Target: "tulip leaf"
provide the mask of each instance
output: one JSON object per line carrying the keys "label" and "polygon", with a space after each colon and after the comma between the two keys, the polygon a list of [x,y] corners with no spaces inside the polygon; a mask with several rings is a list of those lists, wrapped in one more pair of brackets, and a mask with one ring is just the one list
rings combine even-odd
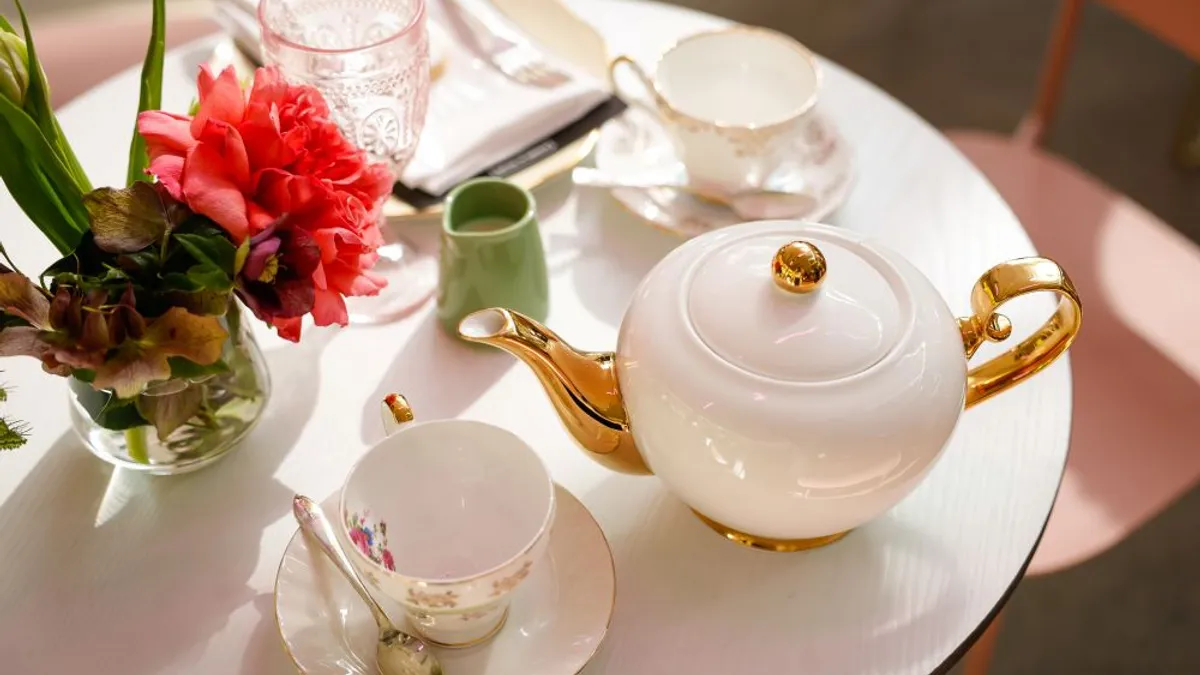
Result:
{"label": "tulip leaf", "polygon": [[[18,140],[28,154],[27,161],[35,169],[35,173],[42,173],[46,182],[40,191],[44,198],[57,206],[67,224],[74,229],[74,233],[56,232],[57,236],[50,236],[52,240],[71,240],[71,247],[64,251],[60,245],[60,251],[66,253],[73,249],[79,238],[88,228],[88,216],[82,202],[82,194],[77,184],[34,121],[28,114],[6,98],[0,96],[0,116],[8,125],[7,133]],[[18,152],[15,143],[6,152]],[[46,225],[37,223],[44,230]],[[5,175],[6,182],[10,176]]]}
{"label": "tulip leaf", "polygon": [[136,405],[139,414],[155,426],[159,441],[165,442],[171,433],[188,421],[200,410],[204,400],[204,387],[194,385],[185,387],[179,391],[164,395],[142,395],[137,398]]}
{"label": "tulip leaf", "polygon": [[86,175],[73,152],[63,133],[51,106],[49,87],[39,60],[27,18],[19,0],[14,0],[21,20],[28,57],[28,69],[29,84],[25,99],[25,110],[36,122],[48,144],[56,151],[56,157],[64,164],[73,184],[79,193],[89,191],[91,187]]}
{"label": "tulip leaf", "polygon": [[229,336],[216,317],[195,315],[180,307],[173,307],[149,323],[141,339],[125,341],[108,360],[96,368],[95,387],[99,389],[111,389],[119,398],[130,398],[140,393],[145,385],[153,381],[168,379],[171,375],[169,357],[176,356],[183,357],[201,365],[209,365],[221,358],[224,340]]}
{"label": "tulip leaf", "polygon": [[91,220],[91,228],[95,243],[101,250],[111,253],[135,253],[162,239],[167,227],[166,219],[160,198],[154,187],[147,183],[138,182],[126,188],[118,189],[104,187],[84,195],[83,201]]}
{"label": "tulip leaf", "polygon": [[[160,109],[161,101],[165,44],[165,0],[153,0],[152,31],[141,75],[141,86],[138,112]],[[145,140],[136,130],[136,118],[131,142],[127,180],[129,184],[139,181],[149,181],[150,177],[145,172],[148,162]]]}
{"label": "tulip leaf", "polygon": [[23,211],[60,253],[69,253],[79,242],[79,234],[69,215],[54,196],[54,190],[31,156],[21,150],[24,145],[7,124],[0,120],[0,147],[13,150],[0,152],[0,175],[13,198]]}
{"label": "tulip leaf", "polygon": [[2,15],[0,15],[0,29],[11,34],[17,34],[17,32],[9,21]]}

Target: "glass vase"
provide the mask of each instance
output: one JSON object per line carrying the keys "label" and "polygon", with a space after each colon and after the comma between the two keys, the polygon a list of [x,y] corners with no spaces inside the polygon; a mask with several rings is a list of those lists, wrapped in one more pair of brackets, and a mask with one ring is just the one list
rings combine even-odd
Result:
{"label": "glass vase", "polygon": [[[261,416],[270,393],[270,381],[264,358],[251,332],[242,324],[242,308],[232,300],[221,322],[228,334],[223,347],[221,361],[226,367],[219,372],[152,382],[135,400],[117,400],[110,391],[94,389],[89,383],[69,377],[71,413],[74,428],[91,452],[105,461],[120,467],[157,475],[172,475],[190,472],[211,464],[227,454],[250,432]],[[163,438],[141,413],[151,406],[196,411]]]}

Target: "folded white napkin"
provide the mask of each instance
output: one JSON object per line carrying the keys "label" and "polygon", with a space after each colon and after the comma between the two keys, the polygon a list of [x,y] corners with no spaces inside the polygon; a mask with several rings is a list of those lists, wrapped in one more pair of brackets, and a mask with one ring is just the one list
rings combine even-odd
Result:
{"label": "folded white napkin", "polygon": [[[426,123],[416,155],[401,176],[402,184],[437,195],[543,139],[576,120],[609,97],[604,85],[572,64],[543,51],[547,62],[571,75],[571,81],[554,89],[543,89],[516,84],[479,59],[440,28],[442,8],[438,0],[429,0],[431,61],[445,61],[432,88]],[[259,36],[256,15],[257,0],[216,0],[217,19],[243,49],[258,54]],[[458,0],[466,11],[485,11],[479,3],[487,0]]]}

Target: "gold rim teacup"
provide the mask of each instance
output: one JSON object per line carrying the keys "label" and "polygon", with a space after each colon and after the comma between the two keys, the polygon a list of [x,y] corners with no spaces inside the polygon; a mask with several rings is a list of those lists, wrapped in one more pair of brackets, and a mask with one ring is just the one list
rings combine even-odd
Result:
{"label": "gold rim teacup", "polygon": [[616,56],[609,65],[614,91],[622,91],[616,72],[625,67],[636,75],[646,93],[641,96],[624,93],[627,101],[657,117],[669,133],[692,182],[705,189],[730,192],[760,187],[798,141],[819,144],[820,129],[813,121],[823,76],[813,52],[786,35],[765,28],[737,26],[687,36],[660,54],[652,68],[646,70],[627,55]]}

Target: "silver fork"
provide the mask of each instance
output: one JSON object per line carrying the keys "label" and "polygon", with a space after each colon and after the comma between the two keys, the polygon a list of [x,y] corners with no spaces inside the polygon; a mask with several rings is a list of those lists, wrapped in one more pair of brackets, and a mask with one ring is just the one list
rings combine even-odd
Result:
{"label": "silver fork", "polygon": [[486,10],[477,16],[466,10],[455,0],[443,0],[451,27],[474,52],[510,79],[523,85],[551,89],[568,82],[571,78],[568,74],[552,66],[538,50],[526,42],[513,41],[504,35],[505,30]]}

